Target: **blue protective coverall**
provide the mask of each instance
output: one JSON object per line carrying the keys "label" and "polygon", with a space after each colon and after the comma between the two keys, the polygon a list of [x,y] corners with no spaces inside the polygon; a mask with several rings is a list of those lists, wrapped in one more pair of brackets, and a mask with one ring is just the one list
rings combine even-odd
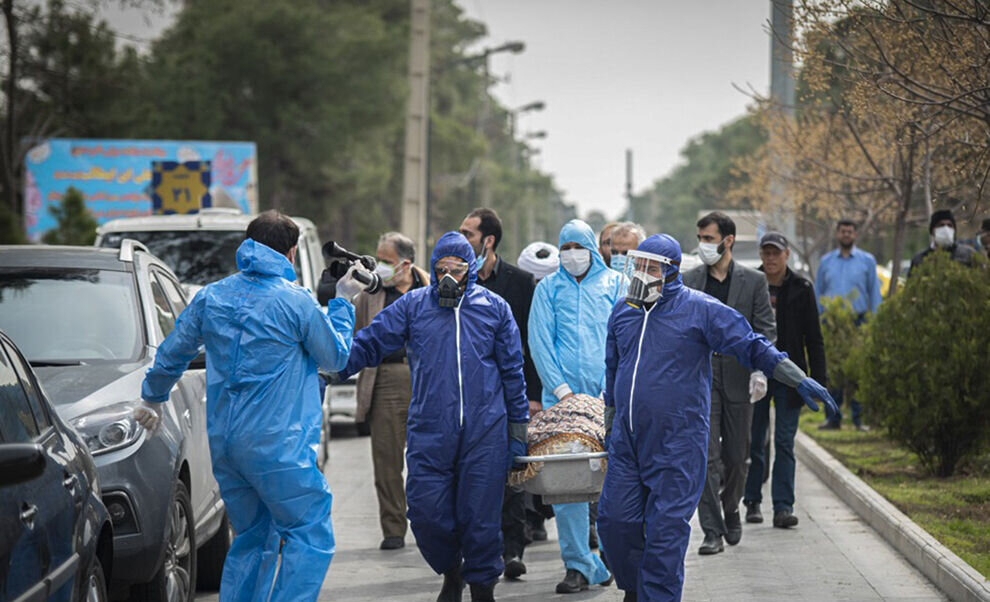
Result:
{"label": "blue protective coverall", "polygon": [[[180,316],[175,328],[158,349],[154,366],[148,371],[142,387],[143,400],[162,403],[203,344],[207,361],[207,422],[213,469],[230,522],[236,534],[224,565],[220,595],[222,601],[248,602],[270,600],[316,600],[335,549],[331,518],[332,494],[315,461],[322,415],[316,366],[332,371],[341,369],[348,359],[355,308],[345,300],[333,299],[324,312],[307,290],[293,283],[296,274],[286,256],[249,238],[237,250],[238,273],[202,288]],[[285,541],[277,581],[272,588],[281,539]]]}
{"label": "blue protective coverall", "polygon": [[[439,238],[431,259],[431,286],[409,291],[377,315],[370,325],[356,333],[351,356],[341,377],[345,378],[366,367],[379,365],[384,358],[405,345],[411,372],[412,394],[407,423],[407,505],[411,528],[424,559],[438,573],[446,573],[463,560],[461,575],[467,583],[486,584],[495,581],[503,571],[501,521],[501,507],[507,474],[508,422],[525,423],[529,420],[519,333],[508,304],[499,296],[476,284],[475,254],[464,236],[452,231]],[[435,266],[440,257],[458,257],[470,265],[465,289],[456,308],[439,307]]]}
{"label": "blue protective coverall", "polygon": [[[598,250],[596,238],[590,226],[580,220],[571,220],[560,231],[559,245],[576,242],[591,252],[591,266],[580,283],[562,267],[539,282],[535,291],[528,324],[528,335],[530,351],[543,385],[542,404],[547,409],[559,401],[554,392],[565,383],[573,393],[600,397],[605,387],[605,347],[608,319],[613,306],[625,296],[628,284],[624,275],[608,268]],[[601,583],[609,578],[609,573],[599,557],[592,553],[588,545],[589,534],[588,503],[554,505],[562,556],[566,568],[579,571],[591,583]]]}
{"label": "blue protective coverall", "polygon": [[[762,370],[769,378],[779,362],[787,357],[762,336],[754,333],[742,314],[705,294],[683,286],[679,272],[676,279],[664,285],[662,298],[646,310],[622,302],[616,306],[609,319],[605,403],[617,409],[610,437],[608,468],[600,500],[598,524],[602,545],[620,590],[637,591],[640,601],[680,600],[684,576],[684,558],[690,535],[689,521],[698,504],[706,474],[711,385],[711,357],[713,351],[734,356],[747,368]],[[642,243],[638,249],[681,261],[680,245],[668,235],[654,235]]]}

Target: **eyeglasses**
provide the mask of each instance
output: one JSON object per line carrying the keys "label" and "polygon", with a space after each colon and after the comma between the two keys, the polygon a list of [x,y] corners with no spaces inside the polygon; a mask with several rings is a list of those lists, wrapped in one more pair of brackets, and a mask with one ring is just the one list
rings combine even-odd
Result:
{"label": "eyeglasses", "polygon": [[463,276],[467,272],[469,267],[467,263],[462,261],[458,262],[452,261],[440,261],[435,264],[434,270],[438,277],[448,274],[457,277]]}

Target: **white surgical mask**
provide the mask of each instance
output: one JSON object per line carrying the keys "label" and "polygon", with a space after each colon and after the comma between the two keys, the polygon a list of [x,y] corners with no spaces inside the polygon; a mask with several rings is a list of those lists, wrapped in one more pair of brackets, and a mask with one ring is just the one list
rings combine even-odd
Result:
{"label": "white surgical mask", "polygon": [[933,237],[935,245],[943,248],[952,246],[954,242],[954,227],[947,225],[946,225],[935,228],[933,232]]}
{"label": "white surgical mask", "polygon": [[569,249],[560,252],[560,263],[568,273],[575,277],[581,276],[587,272],[590,266],[591,260],[591,252],[587,249]]}
{"label": "white surgical mask", "polygon": [[724,254],[718,250],[720,244],[705,242],[699,242],[698,252],[699,256],[703,263],[709,266],[717,264]]}
{"label": "white surgical mask", "polygon": [[391,265],[384,263],[378,263],[376,266],[375,271],[380,277],[383,282],[387,282],[392,279],[395,275],[395,269]]}
{"label": "white surgical mask", "polygon": [[621,272],[623,271],[626,264],[627,258],[626,254],[613,254],[610,259],[610,265],[612,269]]}

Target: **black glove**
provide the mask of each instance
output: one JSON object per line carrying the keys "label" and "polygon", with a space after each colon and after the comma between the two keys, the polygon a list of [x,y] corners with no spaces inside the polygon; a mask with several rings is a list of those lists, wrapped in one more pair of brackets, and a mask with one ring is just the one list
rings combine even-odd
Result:
{"label": "black glove", "polygon": [[323,272],[317,287],[317,297],[320,305],[327,305],[328,301],[336,297],[336,282],[345,275],[349,267],[349,263],[343,261],[333,260]]}

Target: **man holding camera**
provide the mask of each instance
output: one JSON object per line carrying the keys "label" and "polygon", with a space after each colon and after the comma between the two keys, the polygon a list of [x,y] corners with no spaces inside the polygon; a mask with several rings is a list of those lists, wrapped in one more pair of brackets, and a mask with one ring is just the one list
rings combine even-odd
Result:
{"label": "man holding camera", "polygon": [[354,318],[354,307],[344,299],[333,299],[324,312],[307,290],[295,284],[294,260],[300,231],[291,219],[275,210],[262,213],[247,226],[246,239],[237,250],[238,273],[202,288],[180,316],[175,328],[157,350],[154,366],[149,370],[142,386],[143,404],[135,410],[135,418],[149,431],[157,428],[171,389],[205,344],[207,361],[207,423],[213,468],[235,537],[225,561],[219,600],[316,600],[335,549],[331,518],[332,494],[316,463],[316,450],[320,437],[322,411],[316,367],[338,371],[348,362]]}

